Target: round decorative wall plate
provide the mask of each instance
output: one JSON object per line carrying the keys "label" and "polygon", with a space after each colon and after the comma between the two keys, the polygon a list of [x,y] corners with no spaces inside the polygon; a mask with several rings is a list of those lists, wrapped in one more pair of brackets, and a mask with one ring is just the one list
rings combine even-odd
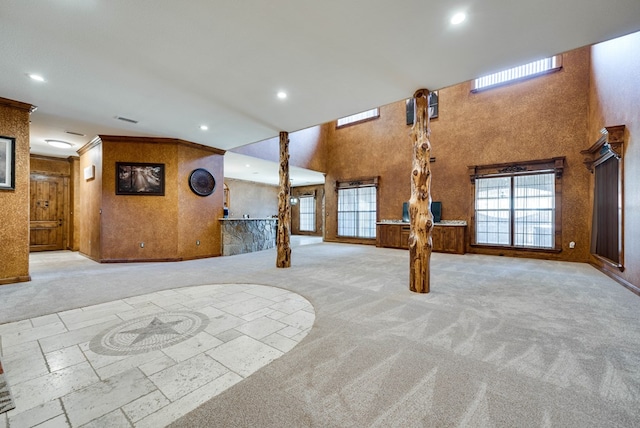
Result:
{"label": "round decorative wall plate", "polygon": [[191,174],[189,178],[189,184],[192,191],[196,194],[200,196],[207,196],[213,193],[216,185],[215,180],[213,176],[210,172],[203,168],[199,168],[194,170]]}

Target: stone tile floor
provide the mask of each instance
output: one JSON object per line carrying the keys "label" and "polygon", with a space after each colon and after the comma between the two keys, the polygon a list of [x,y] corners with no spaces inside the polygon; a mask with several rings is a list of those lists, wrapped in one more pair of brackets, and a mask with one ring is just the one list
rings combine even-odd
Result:
{"label": "stone tile floor", "polygon": [[0,428],[11,427],[161,427],[177,419],[291,350],[310,331],[315,319],[314,309],[306,299],[287,290],[254,284],[217,284],[168,290],[0,325],[0,353],[16,405],[15,409],[0,415]]}

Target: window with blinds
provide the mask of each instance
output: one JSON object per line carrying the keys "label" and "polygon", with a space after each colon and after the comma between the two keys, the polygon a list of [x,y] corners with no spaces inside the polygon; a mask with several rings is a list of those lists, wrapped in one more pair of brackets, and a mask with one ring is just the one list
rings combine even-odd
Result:
{"label": "window with blinds", "polygon": [[486,89],[501,85],[510,82],[533,77],[559,70],[562,66],[562,55],[555,56],[546,58],[523,65],[498,72],[475,79],[472,84],[472,92]]}
{"label": "window with blinds", "polygon": [[477,244],[508,246],[531,248],[554,248],[555,224],[555,172],[542,172],[533,174],[521,175],[510,175],[498,177],[485,177],[476,179],[475,224]]}
{"label": "window with blinds", "polygon": [[316,211],[315,209],[316,205],[314,196],[305,196],[299,196],[299,227],[300,231],[315,232],[315,221]]}
{"label": "window with blinds", "polygon": [[364,180],[337,183],[338,203],[337,221],[338,225],[337,236],[346,237],[375,239],[376,235],[377,203],[377,178]]}

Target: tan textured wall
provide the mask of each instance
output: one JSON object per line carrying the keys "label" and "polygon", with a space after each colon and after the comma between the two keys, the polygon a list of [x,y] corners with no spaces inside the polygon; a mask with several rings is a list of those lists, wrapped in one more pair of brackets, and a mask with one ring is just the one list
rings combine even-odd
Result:
{"label": "tan textured wall", "polygon": [[412,150],[409,134],[411,128],[406,125],[405,102],[401,101],[380,107],[380,117],[374,120],[337,129],[334,122],[329,130],[327,164],[327,172],[325,184],[325,239],[329,241],[340,240],[346,242],[357,242],[375,244],[372,240],[342,239],[337,238],[337,195],[334,184],[339,181],[379,176],[378,201],[378,219],[400,219],[402,215],[402,202],[408,200],[410,195],[410,178]]}
{"label": "tan textured wall", "polygon": [[[76,218],[79,232],[77,238],[79,251],[88,257],[99,262],[101,255],[100,251],[101,245],[100,241],[101,233],[101,216],[100,212],[102,205],[102,169],[103,149],[102,144],[97,144],[86,151],[80,150],[79,173],[80,177],[79,182],[79,194],[80,206]],[[87,180],[84,177],[84,169],[93,166],[95,171],[94,178]]]}
{"label": "tan textured wall", "polygon": [[[178,252],[178,198],[177,179],[178,175],[177,146],[173,144],[146,142],[129,143],[103,137],[103,158],[101,236],[101,261],[138,260],[153,260],[176,259]],[[165,196],[129,195],[116,195],[116,162],[140,162],[165,164]]]}
{"label": "tan textured wall", "polygon": [[[560,254],[519,251],[495,251],[479,248],[471,250],[478,253],[513,255],[577,261],[588,261],[588,173],[582,163],[580,152],[585,146],[587,123],[589,77],[589,48],[568,52],[563,56],[564,68],[559,72],[474,94],[470,92],[470,81],[439,90],[439,117],[431,121],[432,164],[432,198],[442,202],[443,219],[462,219],[470,222],[473,211],[473,190],[467,171],[467,166],[542,159],[560,156],[568,157],[563,178],[562,232],[563,250]],[[337,227],[335,215],[337,198],[334,188],[336,180],[380,176],[378,219],[400,219],[402,212],[402,203],[409,199],[412,150],[410,135],[411,127],[406,125],[405,100],[381,107],[379,119],[338,129],[329,129],[328,144],[326,194],[326,240],[335,240]],[[568,250],[569,241],[577,242],[576,249]]]}
{"label": "tan textured wall", "polygon": [[[81,180],[82,205],[81,251],[95,259],[104,262],[147,260],[177,260],[216,256],[220,255],[220,227],[217,219],[222,216],[223,154],[217,150],[178,140],[135,137],[100,136],[98,145],[81,154],[80,163],[81,170],[93,163],[96,167],[96,179],[87,182]],[[161,163],[165,165],[165,196],[116,195],[116,162],[130,162]],[[216,191],[210,196],[202,197],[196,195],[191,191],[188,181],[189,176],[195,168],[205,168],[213,174],[218,184]]]}
{"label": "tan textured wall", "polygon": [[33,173],[41,173],[60,176],[71,176],[71,167],[70,160],[65,158],[59,158],[31,155],[30,163],[30,171]]}
{"label": "tan textured wall", "polygon": [[[289,141],[290,165],[322,172],[326,171],[326,156],[327,152],[326,147],[328,134],[333,124],[324,124],[289,133]],[[269,139],[232,149],[231,152],[246,155],[279,163],[279,136]]]}
{"label": "tan textured wall", "polygon": [[229,217],[234,218],[242,218],[243,215],[247,214],[252,218],[268,218],[278,214],[278,186],[274,186],[261,183],[227,178],[225,181],[229,189],[230,198]]}
{"label": "tan textured wall", "polygon": [[[221,255],[221,227],[218,219],[223,216],[223,156],[195,148],[179,145],[178,150],[178,163],[179,167],[177,184],[178,190],[178,254],[180,258],[187,259],[216,256]],[[207,197],[199,196],[192,192],[188,185],[189,176],[196,168],[206,168],[214,177],[216,184],[214,192]],[[200,240],[200,246],[195,242]]]}
{"label": "tan textured wall", "polygon": [[30,165],[29,146],[29,105],[0,98],[0,136],[15,138],[16,145],[15,152],[15,190],[0,190],[0,217],[2,221],[2,227],[0,227],[0,284],[29,280],[29,172]]}
{"label": "tan textured wall", "polygon": [[624,272],[614,271],[612,272],[640,290],[640,78],[640,31],[627,36],[593,46],[591,51],[592,67],[592,75],[590,89],[590,108],[588,140],[585,144],[585,149],[600,137],[599,130],[606,126],[626,125],[624,149],[624,264],[626,268]]}
{"label": "tan textured wall", "polygon": [[291,234],[298,234],[316,236],[323,236],[323,212],[322,207],[324,196],[324,185],[314,185],[312,186],[300,186],[292,188],[291,191],[292,196],[298,196],[315,192],[316,201],[315,232],[307,232],[309,231],[301,232],[300,229],[300,220],[299,216],[300,214],[299,205],[292,206],[291,211]]}

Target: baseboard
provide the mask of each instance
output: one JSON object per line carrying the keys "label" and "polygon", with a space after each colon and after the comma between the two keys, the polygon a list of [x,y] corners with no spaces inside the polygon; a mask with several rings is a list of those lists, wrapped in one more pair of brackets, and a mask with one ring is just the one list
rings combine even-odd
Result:
{"label": "baseboard", "polygon": [[97,261],[100,263],[141,263],[162,262],[176,262],[183,261],[183,258],[159,258],[157,259],[101,259]]}
{"label": "baseboard", "polygon": [[26,275],[28,276],[22,276],[7,278],[0,278],[0,285],[12,284],[14,283],[27,282],[31,281],[31,279],[30,275]]}
{"label": "baseboard", "polygon": [[613,272],[602,267],[595,263],[591,263],[594,267],[608,276],[635,294],[640,296],[640,287],[637,286],[629,282],[625,279]]}
{"label": "baseboard", "polygon": [[212,254],[210,255],[201,255],[189,257],[184,257],[181,259],[182,261],[195,260],[204,259],[208,258],[221,257],[221,254]]}

